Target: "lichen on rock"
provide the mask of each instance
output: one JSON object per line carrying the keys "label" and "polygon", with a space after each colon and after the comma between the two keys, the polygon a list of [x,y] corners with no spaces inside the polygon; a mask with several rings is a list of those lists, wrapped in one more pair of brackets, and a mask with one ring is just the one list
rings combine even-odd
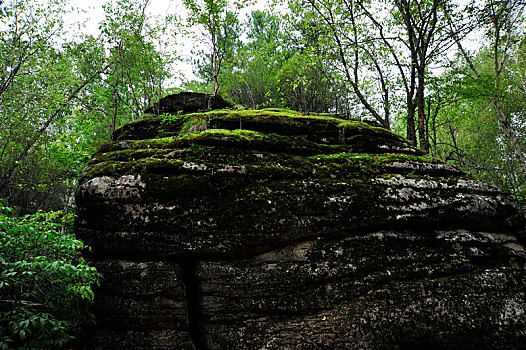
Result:
{"label": "lichen on rock", "polygon": [[178,114],[179,107],[126,125],[114,132],[114,140],[100,147],[82,175],[76,197],[78,209],[77,232],[92,247],[91,258],[106,277],[96,295],[96,314],[101,320],[92,339],[93,348],[175,349],[361,349],[402,348],[520,349],[526,342],[526,254],[518,238],[525,226],[524,212],[514,197],[495,187],[473,180],[457,168],[428,157],[394,133],[367,123],[277,109],[255,110],[210,110],[201,108]]}

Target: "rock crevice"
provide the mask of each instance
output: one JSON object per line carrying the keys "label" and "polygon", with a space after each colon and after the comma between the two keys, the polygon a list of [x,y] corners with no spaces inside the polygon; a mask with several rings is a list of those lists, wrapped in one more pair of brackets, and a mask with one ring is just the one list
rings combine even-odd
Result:
{"label": "rock crevice", "polygon": [[205,331],[205,322],[202,307],[202,296],[201,287],[197,279],[197,274],[198,262],[193,261],[182,263],[183,275],[183,280],[185,292],[187,317],[188,332],[194,349],[205,350],[209,350],[207,343]]}

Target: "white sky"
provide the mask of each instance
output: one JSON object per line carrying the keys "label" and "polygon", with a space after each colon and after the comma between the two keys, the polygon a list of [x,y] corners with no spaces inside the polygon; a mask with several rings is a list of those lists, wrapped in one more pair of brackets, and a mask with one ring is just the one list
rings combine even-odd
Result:
{"label": "white sky", "polygon": [[[96,36],[100,33],[99,27],[100,23],[104,18],[104,12],[102,6],[109,0],[70,0],[70,4],[80,10],[78,14],[74,13],[64,18],[67,27],[75,28],[80,23],[85,23],[81,28],[81,33]],[[193,74],[191,65],[186,61],[191,55],[191,50],[199,44],[190,38],[179,36],[175,39],[176,48],[178,55],[182,56],[183,61],[177,63],[176,68],[178,72],[172,72],[175,74],[180,73],[187,79],[196,79]],[[182,0],[150,0],[147,10],[148,15],[163,17],[167,15],[171,15],[184,16],[185,10]],[[242,10],[239,16],[240,21],[243,21],[248,13],[257,9],[262,10],[269,6],[267,0],[256,0],[256,3]],[[174,40],[172,37],[165,40]]]}
{"label": "white sky", "polygon": [[[86,24],[84,33],[88,34],[97,35],[99,32],[98,28],[100,23],[104,18],[104,12],[102,7],[108,0],[70,0],[71,5],[77,7],[82,13],[78,15],[73,14],[65,19],[68,24],[72,24],[85,21]],[[151,15],[160,15],[164,16],[170,14],[180,14],[183,8],[182,2],[179,0],[151,0],[147,9],[147,13]]]}
{"label": "white sky", "polygon": [[[80,33],[88,35],[98,36],[100,32],[99,28],[100,24],[104,19],[104,13],[103,6],[109,0],[69,0],[70,4],[79,10],[68,15],[64,18],[66,27],[76,33],[76,27],[81,23]],[[182,15],[184,7],[181,0],[150,0],[147,10],[148,16],[158,16],[163,17],[167,15]],[[183,38],[178,38],[175,43],[177,53],[186,59],[190,54],[190,42],[184,43],[189,40]],[[196,79],[193,74],[191,65],[187,61],[177,62],[177,72],[171,72],[182,75],[189,79]],[[173,37],[164,40],[174,40]]]}

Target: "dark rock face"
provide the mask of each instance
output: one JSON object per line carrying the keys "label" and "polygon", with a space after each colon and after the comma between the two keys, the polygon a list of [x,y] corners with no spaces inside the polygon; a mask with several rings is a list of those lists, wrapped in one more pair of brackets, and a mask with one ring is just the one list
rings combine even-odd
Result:
{"label": "dark rock face", "polygon": [[91,257],[105,278],[96,296],[97,327],[90,347],[103,349],[526,349],[526,254],[517,237],[526,225],[522,209],[513,197],[491,186],[473,180],[452,166],[424,157],[402,138],[383,129],[362,123],[272,109],[259,111],[220,111],[147,119],[126,125],[115,133],[115,141],[100,147],[83,175],[77,194],[78,215],[77,232],[93,249]]}
{"label": "dark rock face", "polygon": [[217,109],[222,109],[232,107],[230,103],[226,101],[220,96],[216,96],[208,94],[191,92],[181,92],[181,93],[169,95],[163,98],[152,106],[146,109],[145,113],[158,115],[167,113],[170,114],[183,114],[201,112]]}

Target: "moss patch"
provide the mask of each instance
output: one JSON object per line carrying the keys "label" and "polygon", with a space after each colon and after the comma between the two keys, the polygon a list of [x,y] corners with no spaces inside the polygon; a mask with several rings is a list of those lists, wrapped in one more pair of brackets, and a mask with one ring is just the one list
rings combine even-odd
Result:
{"label": "moss patch", "polygon": [[179,136],[183,136],[187,134],[198,133],[200,132],[208,129],[208,124],[205,118],[193,117],[195,118],[189,118],[184,124],[181,129],[179,133]]}
{"label": "moss patch", "polygon": [[[365,180],[378,177],[388,178],[402,174],[406,176],[433,178],[433,173],[428,174],[413,170],[424,164],[437,164],[437,160],[425,157],[400,154],[364,154],[344,152],[323,154],[314,148],[322,146],[303,141],[311,147],[311,155],[305,154],[304,145],[293,145],[302,151],[293,153],[290,138],[282,135],[269,135],[247,130],[225,130],[211,129],[177,138],[156,139],[145,141],[128,141],[124,143],[114,143],[115,150],[106,149],[102,152],[97,154],[95,160],[88,169],[84,179],[105,175],[116,176],[131,174],[206,174],[210,176],[236,176],[249,177],[256,181],[265,180],[311,178],[316,179],[327,178],[333,181],[346,183],[356,180]],[[392,167],[395,163],[408,165],[407,169]],[[337,146],[325,146],[325,151],[334,151]],[[454,174],[440,174],[442,176],[457,176]]]}
{"label": "moss patch", "polygon": [[82,180],[104,175],[115,176],[134,174],[157,176],[204,176],[209,179],[247,177],[256,182],[280,180],[314,179],[318,182],[322,179],[344,184],[368,181],[379,177],[387,179],[400,175],[418,178],[448,177],[457,178],[462,175],[453,171],[433,172],[434,167],[424,164],[439,164],[438,160],[424,157],[403,138],[382,128],[358,121],[345,120],[329,116],[307,115],[285,109],[266,109],[262,110],[215,110],[207,112],[181,115],[163,115],[131,123],[116,131],[117,140],[103,145],[95,155]]}
{"label": "moss patch", "polygon": [[294,138],[296,143],[305,140],[325,145],[350,145],[347,149],[356,152],[383,153],[396,151],[402,153],[421,154],[418,150],[414,149],[404,138],[380,127],[370,125],[364,122],[349,120],[345,120],[333,117],[316,115],[303,115],[297,112],[281,109],[264,109],[262,110],[215,110],[207,112],[182,115],[165,115],[154,118],[145,119],[128,124],[117,130],[114,136],[114,140],[143,140],[170,137],[184,137],[188,134],[201,132],[207,130],[220,129],[233,131],[238,130],[248,130],[265,134],[275,134]]}

